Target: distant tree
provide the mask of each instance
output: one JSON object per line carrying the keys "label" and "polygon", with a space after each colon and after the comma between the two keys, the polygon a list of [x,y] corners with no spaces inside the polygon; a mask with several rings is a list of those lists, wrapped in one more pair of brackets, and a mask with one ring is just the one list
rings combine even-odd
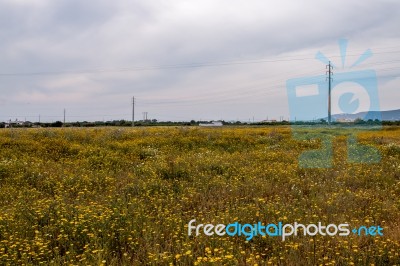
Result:
{"label": "distant tree", "polygon": [[53,127],[62,127],[63,125],[64,124],[60,121],[57,121],[53,123],[50,125]]}
{"label": "distant tree", "polygon": [[354,124],[363,124],[366,122],[360,118],[356,118],[354,121]]}

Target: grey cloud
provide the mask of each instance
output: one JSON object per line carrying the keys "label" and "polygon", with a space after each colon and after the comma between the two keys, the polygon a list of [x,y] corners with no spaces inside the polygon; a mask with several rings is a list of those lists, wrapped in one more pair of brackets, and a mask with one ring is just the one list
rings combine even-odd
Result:
{"label": "grey cloud", "polygon": [[[377,47],[393,47],[399,45],[400,5],[397,1],[279,1],[104,1],[61,0],[57,1],[5,1],[0,4],[0,73],[25,73],[95,69],[116,70],[122,68],[260,59],[278,59],[289,55],[312,58],[315,52],[324,48],[330,54],[337,54],[337,40],[343,37],[348,38],[353,49],[362,50]],[[136,71],[27,76],[0,77],[2,90],[8,94],[8,102],[25,102],[30,95],[42,96],[41,106],[46,105],[48,109],[57,109],[64,100],[65,105],[74,106],[75,112],[105,112],[95,106],[92,99],[96,96],[101,105],[109,107],[110,113],[120,109],[121,101],[127,101],[126,109],[129,114],[129,98],[135,93],[148,101],[141,108],[153,109],[166,117],[178,117],[183,105],[173,105],[174,99],[189,98],[188,102],[207,104],[207,116],[212,117],[214,111],[223,117],[244,119],[254,113],[262,119],[269,112],[278,117],[287,113],[284,89],[286,79],[323,67],[320,63],[307,60],[272,64],[252,64],[233,66],[198,68],[155,69],[147,71]],[[2,105],[5,114],[28,113],[40,108],[33,103],[28,107],[11,108],[9,104]],[[246,88],[249,92],[243,105],[246,112],[239,113],[233,105]],[[203,116],[201,108],[185,106],[187,118]],[[151,98],[158,99],[165,99],[166,105],[151,105]],[[391,56],[398,59],[400,55],[395,53]],[[256,101],[263,99],[265,106]],[[84,101],[92,106],[85,106]]]}

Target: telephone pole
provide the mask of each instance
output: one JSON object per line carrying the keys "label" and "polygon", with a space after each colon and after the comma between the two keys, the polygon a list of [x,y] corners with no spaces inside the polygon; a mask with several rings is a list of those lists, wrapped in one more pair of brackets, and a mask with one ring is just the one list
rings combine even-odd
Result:
{"label": "telephone pole", "polygon": [[333,74],[332,71],[332,67],[330,60],[328,66],[327,64],[328,72],[327,70],[328,74],[328,123],[330,126],[331,122],[331,82],[332,80],[331,75]]}
{"label": "telephone pole", "polygon": [[66,110],[64,107],[64,111],[63,122],[63,126],[65,126],[65,118],[66,114]]}
{"label": "telephone pole", "polygon": [[134,127],[134,111],[135,97],[132,97],[132,127]]}

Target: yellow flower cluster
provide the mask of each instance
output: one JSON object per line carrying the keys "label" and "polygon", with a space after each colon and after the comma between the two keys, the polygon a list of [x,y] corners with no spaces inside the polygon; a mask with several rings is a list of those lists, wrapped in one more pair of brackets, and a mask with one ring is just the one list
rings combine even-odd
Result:
{"label": "yellow flower cluster", "polygon": [[[298,158],[302,151],[319,148],[319,140],[295,140],[289,127],[225,127],[221,128],[175,127],[155,127],[151,128],[118,128],[6,129],[0,130],[0,265],[262,265],[400,265],[400,128],[386,127],[379,131],[359,133],[359,142],[377,147],[383,156],[379,164],[351,164],[346,162],[346,137],[335,138],[333,167],[324,169],[300,169],[298,163]],[[347,237],[313,236],[292,236],[283,241],[278,237],[255,237],[248,242],[244,237],[188,235],[188,222],[194,218],[198,223],[227,224],[237,221],[241,223],[256,223],[299,222],[304,224],[321,222],[338,224],[346,222],[355,227],[377,225],[384,227],[384,235],[376,237],[351,235]]]}

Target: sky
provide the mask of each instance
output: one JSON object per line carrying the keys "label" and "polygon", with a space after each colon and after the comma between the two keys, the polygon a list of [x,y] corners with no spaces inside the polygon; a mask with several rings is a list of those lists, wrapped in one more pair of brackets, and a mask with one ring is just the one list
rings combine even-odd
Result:
{"label": "sky", "polygon": [[[267,119],[293,119],[287,88],[287,80],[325,75],[327,66],[315,57],[319,51],[334,63],[333,76],[351,71],[373,70],[377,77],[377,89],[380,110],[400,109],[399,99],[400,93],[400,0],[340,0],[336,1],[314,0],[291,1],[251,0],[204,0],[200,1],[188,0],[113,0],[0,0],[0,121],[21,120],[49,122],[63,119],[63,110],[66,109],[66,121],[132,120],[132,97],[135,97],[135,120],[142,120],[145,111],[148,118],[163,121],[220,120],[260,121]],[[373,55],[355,67],[348,68],[369,48]],[[339,43],[347,39],[346,56],[343,65]],[[371,105],[361,103],[356,111],[364,111]],[[362,103],[368,95],[362,92],[357,96]],[[333,107],[334,112],[340,113],[340,109]]]}

